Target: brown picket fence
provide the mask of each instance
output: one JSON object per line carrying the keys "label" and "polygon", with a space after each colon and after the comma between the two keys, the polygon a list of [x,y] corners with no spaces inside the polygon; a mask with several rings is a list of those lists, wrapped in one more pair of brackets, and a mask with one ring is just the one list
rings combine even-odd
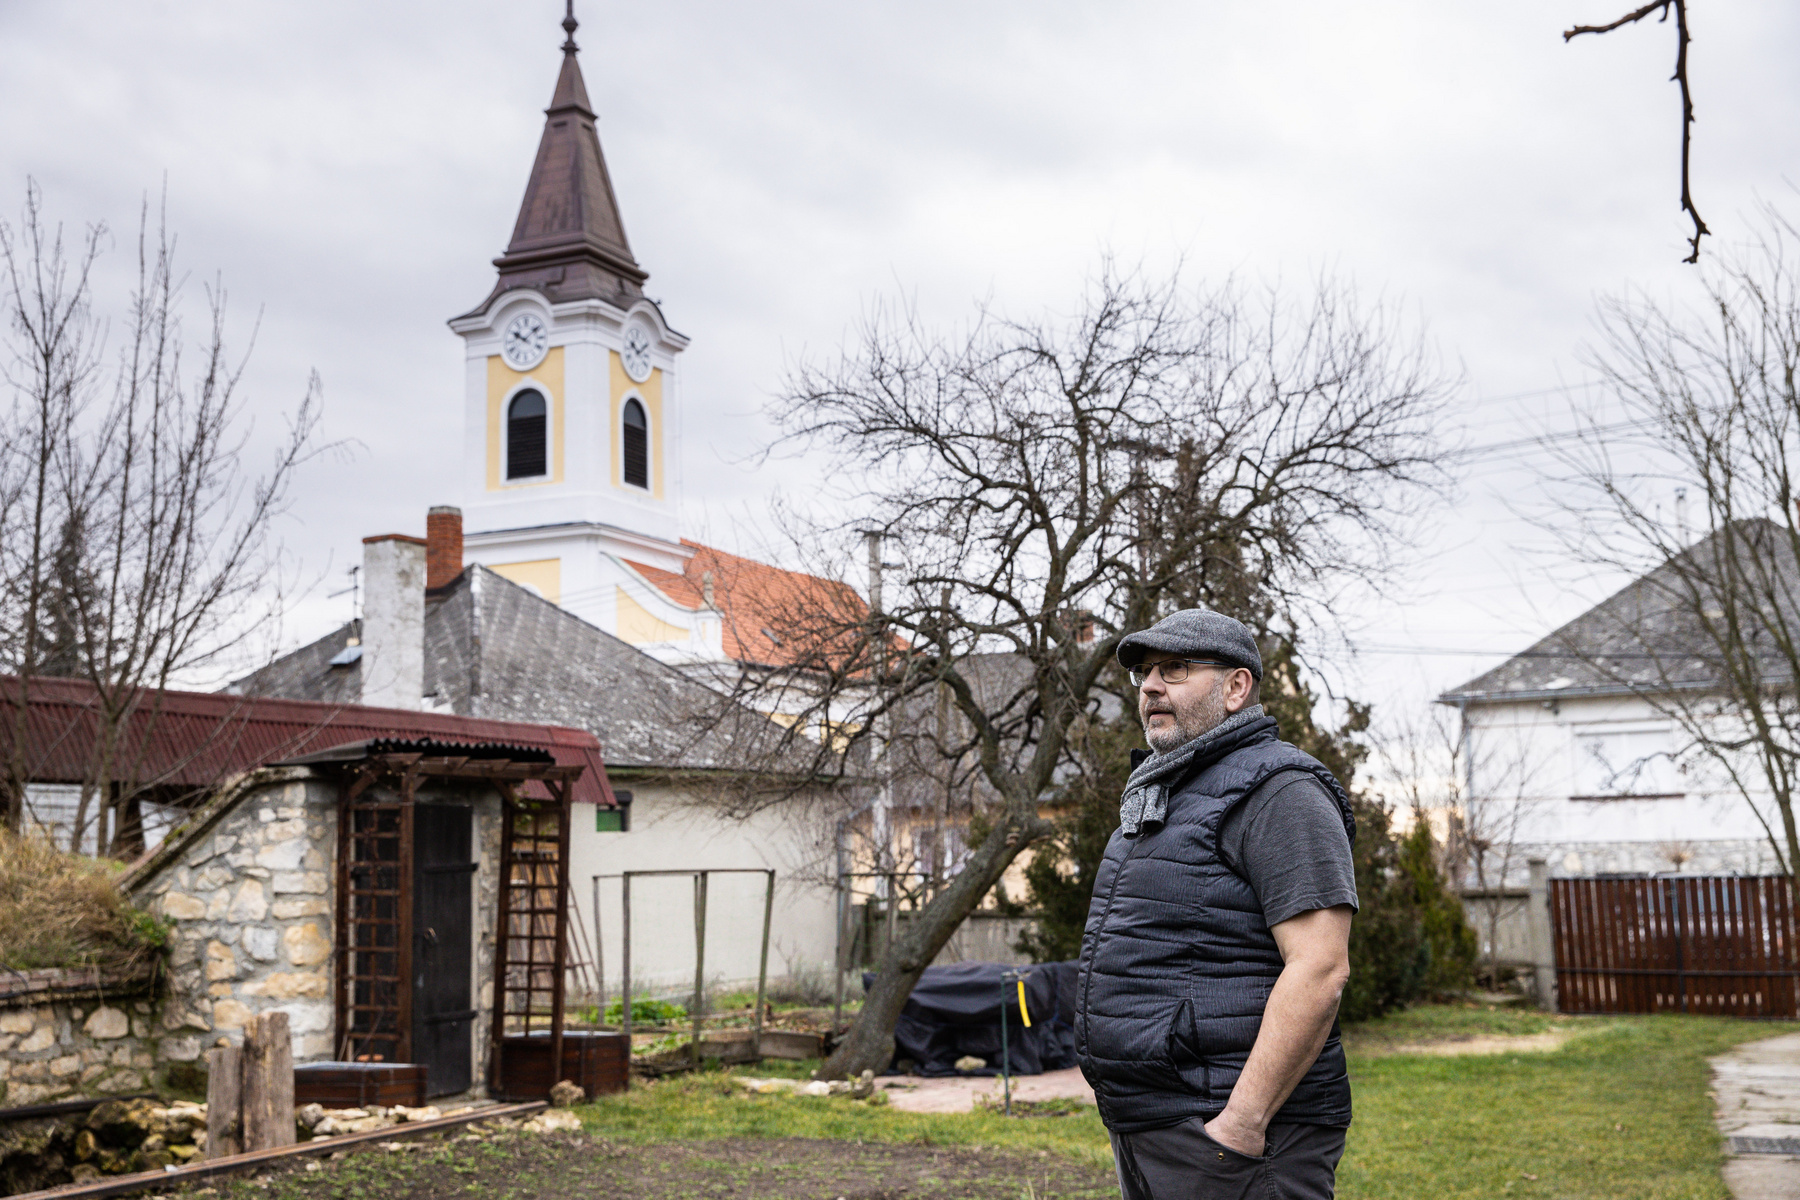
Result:
{"label": "brown picket fence", "polygon": [[1790,880],[1784,877],[1674,877],[1550,880],[1550,902],[1560,1011],[1576,1013],[1687,1013],[1758,1018],[1790,1018],[1800,1015],[1800,965]]}

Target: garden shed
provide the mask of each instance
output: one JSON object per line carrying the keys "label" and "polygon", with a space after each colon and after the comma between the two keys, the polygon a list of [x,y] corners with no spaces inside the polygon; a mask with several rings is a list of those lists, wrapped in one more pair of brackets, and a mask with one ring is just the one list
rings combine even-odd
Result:
{"label": "garden shed", "polygon": [[[83,1053],[96,1028],[118,1039],[97,1048],[110,1056],[121,1048],[144,1065],[197,1064],[209,1046],[237,1042],[249,1017],[275,1009],[288,1013],[295,1063],[424,1064],[428,1095],[541,1095],[560,1077],[568,930],[569,837],[575,805],[613,806],[596,740],[581,731],[395,710],[225,697],[197,697],[222,704],[241,727],[235,743],[280,749],[219,786],[120,878],[120,889],[170,928],[165,981],[126,1021],[88,1014],[95,998],[64,1014],[47,1005],[30,1053],[52,1062]],[[82,1081],[14,1060],[10,1104],[81,1095]],[[178,723],[162,725],[156,745],[180,741]],[[284,737],[274,726],[292,723],[301,733]],[[378,735],[339,740],[347,730]]]}

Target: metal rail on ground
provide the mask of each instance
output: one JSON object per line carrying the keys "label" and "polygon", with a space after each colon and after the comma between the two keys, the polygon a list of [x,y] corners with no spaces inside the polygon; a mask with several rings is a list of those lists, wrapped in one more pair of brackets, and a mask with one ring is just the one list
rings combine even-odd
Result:
{"label": "metal rail on ground", "polygon": [[549,1108],[547,1101],[537,1101],[477,1109],[428,1121],[404,1124],[357,1134],[328,1137],[288,1146],[219,1158],[187,1166],[106,1178],[84,1185],[66,1186],[16,1195],[10,1200],[89,1200],[93,1198],[120,1196],[178,1186],[195,1180],[250,1170],[288,1159],[322,1155],[373,1142],[405,1140],[486,1120],[521,1116]]}

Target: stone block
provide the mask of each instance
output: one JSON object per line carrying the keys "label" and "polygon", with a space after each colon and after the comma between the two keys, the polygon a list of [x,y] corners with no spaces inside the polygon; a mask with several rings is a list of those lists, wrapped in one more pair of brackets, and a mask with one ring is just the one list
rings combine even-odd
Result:
{"label": "stone block", "polygon": [[83,1032],[89,1036],[98,1040],[111,1040],[125,1037],[129,1032],[129,1017],[124,1011],[108,1006],[103,1006],[96,1009],[83,1023]]}
{"label": "stone block", "polygon": [[229,997],[234,994],[236,989],[234,984],[228,981],[209,984],[206,993],[213,998]]}
{"label": "stone block", "polygon": [[312,1061],[329,1059],[335,1050],[329,1033],[303,1035],[294,1039],[294,1053],[297,1061]]}
{"label": "stone block", "polygon": [[29,1010],[0,1012],[0,1033],[15,1034],[25,1034],[31,1032],[35,1023],[35,1018]]}
{"label": "stone block", "polygon": [[121,1045],[113,1049],[108,1059],[113,1065],[124,1066],[130,1065],[132,1056],[132,1048],[128,1045]]}
{"label": "stone block", "polygon": [[324,998],[329,992],[328,982],[322,973],[306,972],[275,972],[264,978],[247,983],[240,989],[244,995],[286,1000],[305,998]]}
{"label": "stone block", "polygon": [[[279,952],[279,937],[276,929],[268,926],[257,926],[244,928],[241,940],[244,948],[251,957],[261,961],[275,961]],[[274,907],[279,910],[279,903]]]}
{"label": "stone block", "polygon": [[20,1063],[15,1066],[14,1079],[28,1081],[40,1081],[49,1078],[49,1062],[44,1060]]}
{"label": "stone block", "polygon": [[146,1050],[140,1049],[133,1052],[131,1059],[131,1065],[135,1068],[146,1070],[154,1068],[156,1061],[155,1055]]}
{"label": "stone block", "polygon": [[75,1075],[81,1069],[81,1057],[76,1054],[69,1054],[50,1060],[50,1074],[54,1077],[61,1078]]}
{"label": "stone block", "polygon": [[228,909],[227,918],[235,923],[260,922],[267,916],[268,905],[263,883],[253,879],[244,881]]}
{"label": "stone block", "polygon": [[215,889],[225,886],[233,881],[232,873],[220,865],[216,864],[208,867],[199,873],[196,879],[196,888]]}
{"label": "stone block", "polygon": [[42,1102],[58,1093],[62,1088],[14,1082],[8,1085],[6,1097],[9,1106],[24,1107]]}
{"label": "stone block", "polygon": [[277,872],[273,878],[273,890],[277,895],[298,893],[302,894],[325,895],[328,891],[328,883],[324,872]]}
{"label": "stone block", "polygon": [[325,899],[308,897],[299,899],[279,899],[273,903],[271,913],[276,919],[285,920],[308,916],[325,916],[329,914],[329,904]]}
{"label": "stone block", "polygon": [[172,1037],[161,1039],[161,1050],[163,1057],[171,1061],[188,1062],[195,1061],[200,1057],[202,1050],[200,1039],[196,1037]]}
{"label": "stone block", "polygon": [[150,1036],[150,1024],[147,1017],[133,1016],[131,1020],[131,1028],[133,1036],[140,1039]]}
{"label": "stone block", "polygon": [[234,979],[239,973],[235,955],[231,948],[219,941],[215,940],[208,943],[205,977],[208,982]]}
{"label": "stone block", "polygon": [[83,1047],[79,1052],[83,1062],[89,1064],[104,1063],[107,1057],[107,1052],[104,1047],[96,1046]]}
{"label": "stone block", "polygon": [[305,839],[305,821],[299,818],[298,810],[285,810],[296,813],[294,817],[281,819],[264,827],[261,831],[262,838],[265,848],[291,839]]}
{"label": "stone block", "polygon": [[35,1054],[48,1049],[57,1042],[53,1025],[46,1023],[38,1027],[18,1045],[15,1052],[19,1054]]}
{"label": "stone block", "polygon": [[289,963],[298,966],[315,966],[327,960],[331,953],[331,944],[320,932],[316,923],[308,922],[302,925],[289,927],[284,932],[283,937]]}
{"label": "stone block", "polygon": [[241,874],[247,877],[266,881],[271,878],[271,871],[263,867],[257,866],[250,866],[242,868]]}
{"label": "stone block", "polygon": [[0,1035],[0,1054],[3,1054],[10,1050],[14,1044],[18,1041],[18,1035],[14,1034],[7,1034],[5,1035]]}
{"label": "stone block", "polygon": [[84,1088],[103,1075],[110,1069],[107,1064],[101,1063],[86,1067],[80,1074],[79,1083]]}
{"label": "stone block", "polygon": [[109,1090],[117,1092],[125,1092],[143,1090],[146,1085],[144,1076],[135,1070],[120,1070],[109,1078]]}
{"label": "stone block", "polygon": [[276,814],[273,809],[265,807],[259,810],[257,814],[257,820],[264,825],[276,821]]}
{"label": "stone block", "polygon": [[304,1004],[293,1004],[286,1007],[290,1020],[290,1032],[298,1034],[326,1033],[331,1029],[334,1014],[331,1006],[325,1003],[315,1002]]}
{"label": "stone block", "polygon": [[241,1028],[252,1014],[250,1009],[236,999],[220,999],[214,1006],[212,1019],[215,1026],[222,1029],[231,1028]]}
{"label": "stone block", "polygon": [[207,912],[207,919],[211,921],[221,921],[226,919],[230,904],[231,897],[229,889],[221,888],[209,898]]}
{"label": "stone block", "polygon": [[205,917],[207,910],[206,905],[198,899],[185,893],[172,891],[162,897],[162,911],[163,915],[176,920],[197,920]]}

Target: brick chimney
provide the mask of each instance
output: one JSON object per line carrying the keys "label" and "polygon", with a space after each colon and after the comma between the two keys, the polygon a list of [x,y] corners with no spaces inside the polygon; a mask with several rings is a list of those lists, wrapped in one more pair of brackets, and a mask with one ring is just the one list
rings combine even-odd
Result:
{"label": "brick chimney", "polygon": [[361,675],[362,704],[419,711],[423,705],[424,663],[424,601],[427,541],[406,535],[386,534],[363,539],[363,603]]}
{"label": "brick chimney", "polygon": [[428,510],[426,526],[426,589],[437,589],[454,581],[463,571],[463,539],[461,509],[453,506],[434,506]]}

